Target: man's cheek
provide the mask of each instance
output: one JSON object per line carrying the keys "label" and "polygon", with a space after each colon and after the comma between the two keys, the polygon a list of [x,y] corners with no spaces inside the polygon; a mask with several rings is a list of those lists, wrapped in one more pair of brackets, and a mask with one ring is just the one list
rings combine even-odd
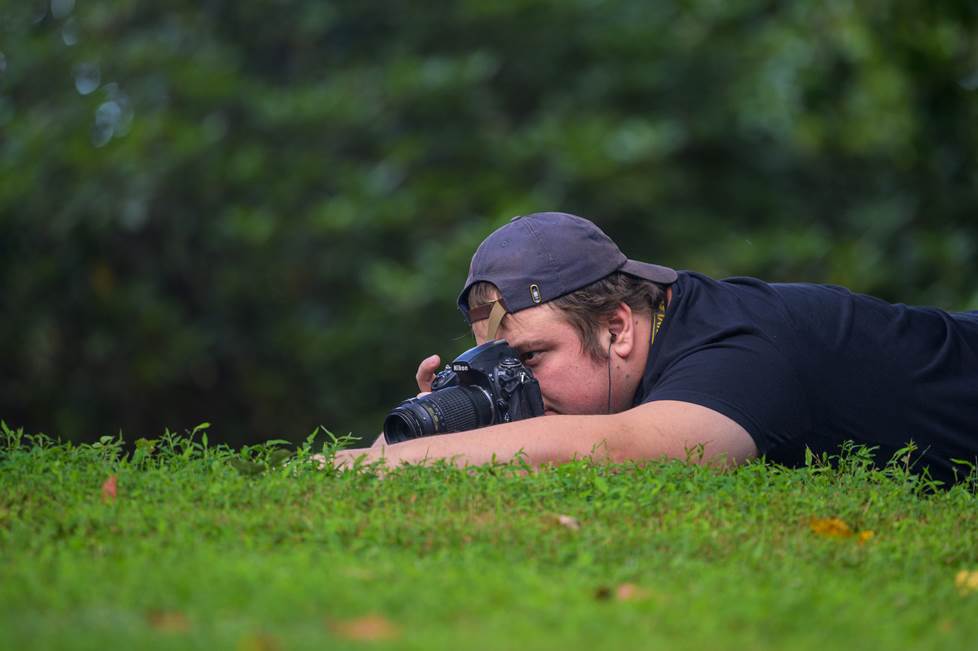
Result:
{"label": "man's cheek", "polygon": [[471,328],[474,338],[476,340],[477,346],[487,342],[487,321],[480,321],[472,324]]}
{"label": "man's cheek", "polygon": [[542,399],[547,408],[560,410],[560,402],[558,392],[552,383],[548,382],[545,377],[542,381],[538,376]]}

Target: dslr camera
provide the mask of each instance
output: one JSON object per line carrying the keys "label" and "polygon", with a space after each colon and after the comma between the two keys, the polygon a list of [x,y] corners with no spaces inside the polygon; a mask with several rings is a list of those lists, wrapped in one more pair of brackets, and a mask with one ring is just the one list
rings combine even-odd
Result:
{"label": "dslr camera", "polygon": [[544,409],[539,385],[532,373],[520,360],[518,352],[509,346],[505,340],[500,339],[482,344],[464,352],[435,376],[430,394],[406,400],[394,408],[385,418],[383,428],[385,439],[390,444],[424,436],[469,430],[543,415]]}

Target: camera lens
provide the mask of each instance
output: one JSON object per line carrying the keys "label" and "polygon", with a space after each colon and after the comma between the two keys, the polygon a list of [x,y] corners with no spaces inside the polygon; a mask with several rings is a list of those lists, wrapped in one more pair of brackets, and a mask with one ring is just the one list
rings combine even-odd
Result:
{"label": "camera lens", "polygon": [[464,431],[479,428],[493,423],[493,410],[491,398],[484,389],[477,386],[454,386],[435,391],[425,396],[405,401],[393,409],[385,419],[383,428],[386,440],[391,444],[414,438],[435,434]]}

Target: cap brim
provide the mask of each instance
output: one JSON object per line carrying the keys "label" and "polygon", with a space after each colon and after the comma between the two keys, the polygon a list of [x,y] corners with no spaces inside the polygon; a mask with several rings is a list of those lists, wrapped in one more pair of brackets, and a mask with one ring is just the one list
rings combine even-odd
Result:
{"label": "cap brim", "polygon": [[650,263],[641,262],[629,259],[625,263],[618,271],[643,279],[658,283],[667,284],[672,284],[677,280],[678,274],[674,269],[667,267]]}

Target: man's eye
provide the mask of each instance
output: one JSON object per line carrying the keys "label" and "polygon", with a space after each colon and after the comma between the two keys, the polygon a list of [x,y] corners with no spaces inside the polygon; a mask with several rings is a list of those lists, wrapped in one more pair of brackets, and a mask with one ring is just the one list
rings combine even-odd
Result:
{"label": "man's eye", "polygon": [[537,358],[539,354],[539,351],[530,351],[521,355],[521,360],[525,363],[530,362]]}

